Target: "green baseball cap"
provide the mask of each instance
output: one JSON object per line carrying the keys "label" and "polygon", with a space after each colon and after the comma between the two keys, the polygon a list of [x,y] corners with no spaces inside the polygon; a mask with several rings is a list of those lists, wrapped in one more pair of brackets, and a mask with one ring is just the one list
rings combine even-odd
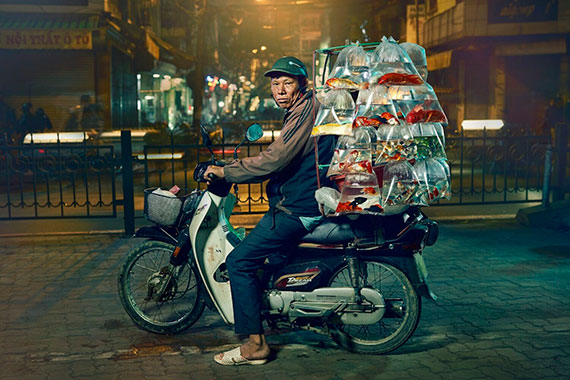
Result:
{"label": "green baseball cap", "polygon": [[304,63],[298,59],[294,57],[290,56],[286,56],[279,59],[275,62],[272,68],[268,71],[264,73],[264,77],[271,77],[276,75],[285,73],[286,74],[305,77],[308,78],[308,74],[307,69]]}

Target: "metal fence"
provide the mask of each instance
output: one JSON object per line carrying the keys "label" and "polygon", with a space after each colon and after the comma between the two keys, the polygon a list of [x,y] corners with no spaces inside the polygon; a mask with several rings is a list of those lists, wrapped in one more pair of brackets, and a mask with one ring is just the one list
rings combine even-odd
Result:
{"label": "metal fence", "polygon": [[117,213],[117,203],[115,185],[115,158],[113,146],[93,145],[85,141],[81,143],[64,143],[58,139],[53,143],[33,143],[16,146],[0,145],[0,219],[74,218],[89,217],[115,217]]}
{"label": "metal fence", "polygon": [[484,129],[479,136],[467,136],[463,134],[448,138],[446,144],[446,151],[451,171],[452,200],[439,202],[439,205],[463,205],[532,202],[541,202],[543,185],[545,163],[544,159],[549,140],[547,136],[534,136],[529,134],[522,136],[503,136],[489,135]]}
{"label": "metal fence", "polygon": [[[447,138],[446,151],[451,170],[451,182],[452,196],[451,200],[443,200],[433,206],[539,202],[542,198],[545,159],[545,152],[550,139],[545,136],[534,136],[529,134],[522,136],[502,136],[490,135],[483,130],[478,136],[460,135]],[[210,157],[206,148],[195,145],[157,145],[145,146],[144,153],[139,155],[137,163],[144,171],[144,182],[138,187],[169,186],[175,184],[187,188],[200,187],[191,177],[196,162],[205,161]],[[253,185],[240,185],[238,204],[243,213],[264,212],[267,208],[267,200],[264,196],[263,183]],[[268,143],[245,145],[239,153],[240,157],[255,154],[267,147]],[[231,159],[233,144],[220,144],[214,146],[214,152],[220,157]]]}
{"label": "metal fence", "polygon": [[[210,152],[197,142],[192,144],[176,144],[177,139],[172,135],[169,144],[145,144],[140,151],[132,152],[130,132],[122,134],[120,147],[89,142],[67,144],[58,140],[53,144],[33,143],[16,146],[0,145],[0,219],[117,217],[117,206],[123,205],[127,215],[143,208],[143,189],[153,187],[167,188],[175,184],[187,191],[203,186],[192,179],[195,163],[210,160]],[[452,199],[439,202],[433,206],[540,202],[543,196],[545,159],[549,137],[532,135],[498,136],[483,131],[476,135],[463,134],[446,138],[446,151],[451,170]],[[264,194],[265,184],[240,185],[236,213],[262,213],[268,209],[268,201]],[[568,190],[559,185],[569,176],[566,167],[568,149],[567,132],[558,138],[555,157],[554,182],[558,187],[558,199]],[[270,132],[264,142],[244,144],[239,150],[238,157],[252,156],[263,150],[277,135]],[[216,156],[231,161],[236,140],[226,141],[222,138],[213,148]],[[123,186],[122,198],[115,193]]]}

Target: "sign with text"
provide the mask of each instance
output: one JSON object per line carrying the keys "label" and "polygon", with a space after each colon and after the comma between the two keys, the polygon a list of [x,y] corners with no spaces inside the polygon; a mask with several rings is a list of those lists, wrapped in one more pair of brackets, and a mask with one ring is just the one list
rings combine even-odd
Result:
{"label": "sign with text", "polygon": [[488,2],[488,23],[509,23],[532,22],[557,21],[558,16],[558,0],[494,0]]}
{"label": "sign with text", "polygon": [[64,5],[88,6],[88,0],[0,0],[0,4],[21,5],[38,5],[42,6],[53,5],[59,6]]}
{"label": "sign with text", "polygon": [[0,30],[0,49],[73,49],[88,50],[92,49],[92,31],[74,30]]}

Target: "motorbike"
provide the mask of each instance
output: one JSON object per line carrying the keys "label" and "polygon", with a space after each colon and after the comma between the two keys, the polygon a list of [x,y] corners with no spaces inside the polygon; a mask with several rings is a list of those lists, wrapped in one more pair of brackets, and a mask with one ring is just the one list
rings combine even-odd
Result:
{"label": "motorbike", "polygon": [[[258,276],[263,289],[264,319],[271,328],[300,328],[327,334],[341,347],[349,351],[366,354],[385,354],[403,345],[413,334],[420,319],[422,298],[435,299],[427,283],[427,271],[423,257],[424,247],[433,245],[438,237],[438,224],[424,215],[418,207],[411,207],[401,214],[386,217],[366,215],[327,218],[301,240],[282,265],[267,263]],[[153,333],[176,334],[189,328],[199,319],[206,306],[218,313],[224,322],[230,325],[234,322],[230,284],[225,263],[226,257],[244,236],[244,230],[234,228],[229,221],[237,197],[231,193],[231,185],[222,179],[209,184],[206,189],[194,191],[183,198],[169,198],[168,202],[178,202],[182,204],[173,224],[158,223],[138,228],[133,237],[147,239],[130,250],[123,261],[118,274],[118,292],[124,309],[137,326]],[[223,164],[215,160],[209,139],[203,136],[212,156],[212,161],[197,164],[193,177],[198,181],[204,181],[202,176],[209,164]],[[261,126],[254,124],[247,129],[246,138],[234,149],[235,158],[239,146],[247,141],[254,142],[262,136]],[[147,208],[153,193],[145,190],[145,216],[151,212]],[[160,212],[168,207],[159,206]]]}

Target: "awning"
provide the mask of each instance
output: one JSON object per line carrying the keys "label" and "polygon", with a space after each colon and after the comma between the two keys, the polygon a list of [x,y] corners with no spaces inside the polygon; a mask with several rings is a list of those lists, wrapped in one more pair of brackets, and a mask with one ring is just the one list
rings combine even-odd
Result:
{"label": "awning", "polygon": [[192,56],[176,48],[160,38],[151,31],[147,29],[146,32],[146,47],[148,52],[154,59],[170,63],[181,69],[186,69],[191,67],[195,61],[195,57]]}
{"label": "awning", "polygon": [[98,28],[100,16],[96,15],[81,15],[77,14],[71,15],[67,14],[63,15],[53,14],[17,14],[5,13],[0,15],[0,29],[22,30],[23,29],[54,29],[75,30],[84,29],[93,30]]}
{"label": "awning", "polygon": [[452,50],[447,50],[449,51],[445,51],[429,55],[427,58],[428,71],[433,71],[450,67],[451,63],[452,54]]}
{"label": "awning", "polygon": [[71,49],[88,50],[92,49],[92,30],[98,29],[100,18],[96,15],[71,15],[17,14],[5,13],[0,15],[0,49]]}

